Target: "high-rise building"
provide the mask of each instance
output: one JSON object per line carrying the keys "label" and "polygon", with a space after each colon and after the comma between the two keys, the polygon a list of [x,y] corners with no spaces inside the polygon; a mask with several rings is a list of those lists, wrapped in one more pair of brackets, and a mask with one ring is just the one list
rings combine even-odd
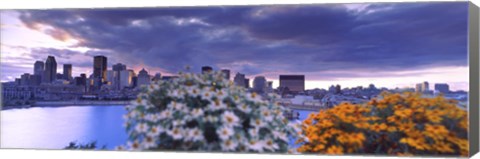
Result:
{"label": "high-rise building", "polygon": [[47,83],[51,83],[56,80],[57,70],[57,64],[55,59],[56,58],[52,56],[48,56],[46,62],[45,62],[44,79],[45,79],[44,82]]}
{"label": "high-rise building", "polygon": [[64,64],[63,67],[63,79],[68,80],[72,80],[72,64]]}
{"label": "high-rise building", "polygon": [[250,79],[249,78],[245,78],[245,88],[250,88]]}
{"label": "high-rise building", "polygon": [[43,61],[36,61],[34,64],[34,75],[37,75],[42,76],[44,71],[44,65],[45,65]]}
{"label": "high-rise building", "polygon": [[30,85],[30,79],[31,75],[28,73],[23,73],[25,74],[21,75],[20,81],[20,85]]}
{"label": "high-rise building", "polygon": [[201,69],[202,73],[212,72],[213,71],[212,67],[208,66],[203,66]]}
{"label": "high-rise building", "polygon": [[287,88],[290,92],[295,93],[301,92],[305,90],[305,76],[303,75],[280,75],[279,78],[280,83],[280,87]]}
{"label": "high-rise building", "polygon": [[126,70],[126,65],[119,63],[118,63],[114,65],[113,64],[112,69],[114,71],[119,71]]}
{"label": "high-rise building", "polygon": [[119,89],[122,89],[126,87],[131,87],[132,85],[132,79],[133,75],[132,72],[131,72],[127,70],[121,70],[119,76],[120,74],[119,78],[120,80],[119,87],[120,85]]}
{"label": "high-rise building", "polygon": [[156,81],[162,80],[161,75],[161,73],[156,73],[154,77],[152,79],[152,81],[158,82]]}
{"label": "high-rise building", "polygon": [[434,85],[434,89],[439,92],[444,93],[448,93],[450,92],[449,87],[449,85],[445,83],[438,83]]}
{"label": "high-rise building", "polygon": [[149,85],[151,80],[150,81],[150,76],[147,71],[143,68],[141,71],[140,70],[137,78],[138,86],[147,85]]}
{"label": "high-rise building", "polygon": [[42,81],[42,77],[41,75],[37,75],[33,74],[35,75],[30,75],[30,84],[36,86],[40,85]]}
{"label": "high-rise building", "polygon": [[107,82],[111,84],[113,87],[116,83],[117,71],[109,70],[107,70]]}
{"label": "high-rise building", "polygon": [[222,69],[221,71],[223,74],[225,78],[225,79],[230,80],[230,70],[226,69]]}
{"label": "high-rise building", "polygon": [[257,93],[261,94],[265,93],[267,86],[267,82],[264,76],[256,76],[253,81],[253,91]]}
{"label": "high-rise building", "polygon": [[425,82],[422,83],[422,88],[423,92],[429,92],[429,83],[425,81]]}
{"label": "high-rise building", "polygon": [[103,80],[101,81],[106,81],[107,62],[107,58],[104,56],[95,56],[94,58],[93,73],[93,77],[95,78],[99,78]]}
{"label": "high-rise building", "polygon": [[236,86],[245,87],[246,87],[245,75],[237,72],[237,73],[234,78],[234,83]]}
{"label": "high-rise building", "polygon": [[416,84],[415,91],[421,93],[428,93],[430,91],[429,88],[429,83],[425,81],[426,82]]}

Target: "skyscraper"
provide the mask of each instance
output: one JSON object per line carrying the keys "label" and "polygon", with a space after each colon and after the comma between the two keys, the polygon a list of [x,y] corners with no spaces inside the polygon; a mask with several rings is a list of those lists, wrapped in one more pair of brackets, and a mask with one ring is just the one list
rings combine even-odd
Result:
{"label": "skyscraper", "polygon": [[237,72],[237,73],[234,78],[234,83],[236,86],[245,87],[246,87],[246,83],[244,82],[246,82],[245,75]]}
{"label": "skyscraper", "polygon": [[121,79],[120,75],[121,76],[120,72],[126,70],[126,65],[119,63],[116,64],[112,66],[112,70],[116,72],[116,76],[113,82],[112,82],[114,86],[114,89],[122,89],[120,85],[121,85],[120,79]]}
{"label": "skyscraper", "polygon": [[264,93],[267,87],[267,82],[264,76],[256,76],[253,81],[253,91],[257,93],[262,94]]}
{"label": "skyscraper", "polygon": [[95,56],[94,58],[93,73],[93,77],[96,79],[100,78],[102,81],[106,81],[107,62],[107,58],[104,56]]}
{"label": "skyscraper", "polygon": [[221,71],[223,74],[225,78],[225,79],[230,80],[230,70],[226,69],[222,69]]}
{"label": "skyscraper", "polygon": [[51,83],[56,80],[57,70],[57,64],[55,58],[56,57],[50,56],[49,55],[45,63],[44,78],[45,79],[44,82],[47,83]]}
{"label": "skyscraper", "polygon": [[133,75],[131,71],[126,70],[122,70],[121,72],[120,70],[120,74],[119,89],[122,89],[126,87],[130,87],[132,84],[132,77]]}
{"label": "skyscraper", "polygon": [[280,82],[280,87],[286,88],[284,87],[287,87],[288,88],[290,92],[296,93],[304,91],[305,87],[305,76],[303,75],[281,75],[279,76]]}
{"label": "skyscraper", "polygon": [[147,71],[143,68],[141,71],[140,70],[137,78],[138,86],[147,85],[149,85],[151,80],[150,81],[150,76]]}
{"label": "skyscraper", "polygon": [[445,83],[438,83],[434,85],[434,89],[439,92],[444,93],[448,93],[450,92],[449,87],[449,85]]}
{"label": "skyscraper", "polygon": [[72,64],[64,64],[63,67],[63,79],[68,80],[72,80]]}
{"label": "skyscraper", "polygon": [[211,72],[213,70],[212,67],[208,66],[203,66],[201,70],[202,70],[202,74],[203,73]]}
{"label": "skyscraper", "polygon": [[42,75],[44,71],[44,65],[45,65],[43,61],[36,61],[34,64],[34,75],[37,75],[42,76]]}

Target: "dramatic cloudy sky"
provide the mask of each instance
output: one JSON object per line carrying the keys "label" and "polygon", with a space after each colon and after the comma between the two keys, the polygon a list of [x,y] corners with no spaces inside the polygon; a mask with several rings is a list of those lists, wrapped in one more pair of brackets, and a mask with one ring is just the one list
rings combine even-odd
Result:
{"label": "dramatic cloudy sky", "polygon": [[92,73],[93,55],[104,55],[108,57],[109,70],[114,63],[123,63],[136,71],[145,68],[151,74],[159,72],[163,75],[173,74],[184,69],[188,65],[197,73],[202,65],[209,65],[216,69],[232,69],[232,77],[238,72],[246,74],[250,78],[261,75],[274,82],[274,86],[278,86],[278,74],[306,74],[306,88],[326,88],[333,83],[348,87],[370,84],[391,88],[409,86],[425,81],[432,83],[449,83],[453,90],[468,89],[467,37],[468,7],[466,2],[441,3],[396,3],[296,5],[205,7],[114,9],[25,10],[1,10],[1,81],[10,81],[24,73],[32,73],[35,60],[45,60],[48,55],[55,55],[58,65],[58,72],[62,71],[62,64],[73,63],[73,74]]}

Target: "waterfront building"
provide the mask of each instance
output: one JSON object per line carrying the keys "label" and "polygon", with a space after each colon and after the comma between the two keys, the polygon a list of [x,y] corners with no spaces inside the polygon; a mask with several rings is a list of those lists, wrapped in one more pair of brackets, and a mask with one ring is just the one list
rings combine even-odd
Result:
{"label": "waterfront building", "polygon": [[426,82],[416,84],[415,91],[421,93],[428,93],[430,91],[429,88],[429,83],[425,81]]}
{"label": "waterfront building", "polygon": [[147,86],[149,85],[151,80],[150,77],[150,76],[147,71],[143,68],[142,68],[141,72],[140,70],[137,78],[138,82],[138,86],[147,85]]}
{"label": "waterfront building", "polygon": [[161,77],[161,73],[156,73],[154,77],[153,76],[152,81],[156,82],[160,80],[162,80]]}
{"label": "waterfront building", "polygon": [[253,91],[259,94],[261,94],[265,93],[265,91],[267,87],[267,82],[264,76],[256,76],[253,81]]}
{"label": "waterfront building", "polygon": [[57,64],[55,59],[56,58],[52,56],[48,56],[46,62],[45,62],[44,79],[44,83],[51,83],[56,80],[57,68]]}
{"label": "waterfront building", "polygon": [[126,65],[125,65],[121,63],[118,63],[112,66],[112,68],[113,71],[119,71],[126,70]]}
{"label": "waterfront building", "polygon": [[103,82],[107,80],[106,78],[107,64],[107,58],[104,56],[94,56],[93,68],[93,72],[94,88],[95,90],[100,88]]}
{"label": "waterfront building", "polygon": [[120,77],[119,89],[122,89],[126,87],[131,87],[132,85],[132,79],[133,75],[130,71],[126,70],[121,70],[119,76],[120,74],[119,78]]}
{"label": "waterfront building", "polygon": [[284,87],[288,88],[290,92],[295,93],[303,92],[305,89],[305,76],[303,75],[280,75],[279,77],[280,83],[280,87]]}
{"label": "waterfront building", "polygon": [[63,67],[63,79],[71,81],[69,80],[72,80],[72,64],[64,64]]}
{"label": "waterfront building", "polygon": [[436,91],[437,91],[445,94],[450,92],[449,87],[449,85],[445,83],[438,83],[434,85],[435,92]]}
{"label": "waterfront building", "polygon": [[222,69],[221,71],[223,74],[225,78],[225,79],[230,80],[230,70],[226,69]]}
{"label": "waterfront building", "polygon": [[45,65],[43,61],[36,61],[34,64],[34,75],[37,75],[42,76],[42,75],[44,71],[44,67]]}
{"label": "waterfront building", "polygon": [[33,74],[35,75],[30,75],[30,85],[36,86],[40,85],[42,80],[42,76],[41,75],[37,75]]}
{"label": "waterfront building", "polygon": [[29,73],[23,73],[25,74],[21,75],[20,81],[20,85],[26,86],[31,84],[30,83],[31,77]]}
{"label": "waterfront building", "polygon": [[236,86],[245,87],[246,87],[246,82],[245,75],[237,72],[237,73],[234,78],[234,83]]}
{"label": "waterfront building", "polygon": [[208,66],[203,66],[201,69],[202,73],[207,73],[213,71],[212,67]]}
{"label": "waterfront building", "polygon": [[250,88],[250,79],[249,78],[245,78],[245,88]]}
{"label": "waterfront building", "polygon": [[126,70],[126,65],[119,63],[116,64],[112,66],[112,70],[116,72],[115,74],[117,75],[112,83],[113,83],[114,87],[113,88],[117,90],[120,89],[121,89],[120,82],[120,71]]}

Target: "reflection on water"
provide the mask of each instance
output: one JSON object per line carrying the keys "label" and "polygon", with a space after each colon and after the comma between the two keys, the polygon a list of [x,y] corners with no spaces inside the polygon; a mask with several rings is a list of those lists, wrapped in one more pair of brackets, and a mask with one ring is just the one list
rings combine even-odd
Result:
{"label": "reflection on water", "polygon": [[[0,148],[55,149],[61,149],[68,145],[70,141],[77,141],[80,143],[85,143],[93,141],[97,141],[97,146],[101,146],[106,145],[108,149],[112,149],[118,145],[124,144],[127,138],[127,135],[123,126],[123,120],[122,116],[127,111],[121,106],[72,106],[68,107],[52,107],[21,109],[1,110],[0,119],[1,123],[0,132]],[[304,120],[311,111],[297,110],[300,114],[300,120]],[[293,145],[293,140],[289,143]]]}

